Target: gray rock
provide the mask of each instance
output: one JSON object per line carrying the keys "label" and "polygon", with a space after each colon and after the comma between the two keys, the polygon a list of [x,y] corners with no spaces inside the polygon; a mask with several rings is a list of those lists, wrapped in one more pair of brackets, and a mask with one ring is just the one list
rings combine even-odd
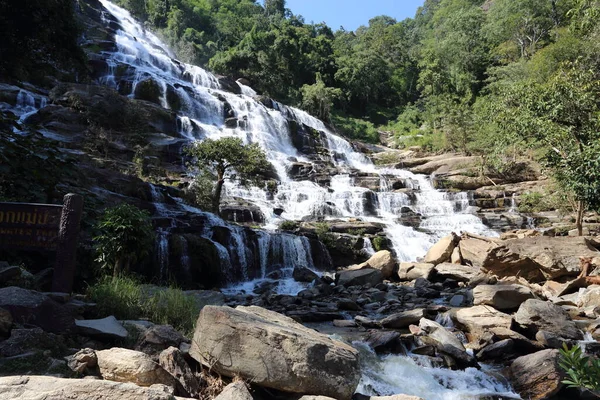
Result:
{"label": "gray rock", "polygon": [[420,263],[402,262],[399,266],[398,272],[398,276],[400,280],[405,281],[411,281],[420,278],[429,279],[430,275],[434,268],[434,264],[428,263]]}
{"label": "gray rock", "polygon": [[520,357],[513,361],[510,368],[511,381],[514,389],[524,398],[534,400],[543,400],[552,398],[563,386],[562,380],[564,376],[558,364],[559,351],[554,349],[548,349]]}
{"label": "gray rock", "polygon": [[476,366],[477,364],[475,357],[469,354],[458,338],[444,327],[436,322],[423,318],[420,321],[419,326],[420,330],[426,334],[429,338],[434,340],[430,343],[441,353],[451,356],[461,368]]}
{"label": "gray rock", "polygon": [[513,284],[500,284],[496,285],[479,285],[473,289],[474,305],[487,305],[492,306],[496,309],[501,310],[513,310],[518,308],[525,300],[534,298],[534,295],[529,288],[521,285]]}
{"label": "gray rock", "polygon": [[162,368],[159,364],[155,362],[147,355],[141,352],[120,348],[112,348],[105,350],[97,351],[96,353],[99,370],[101,375],[104,379],[119,382],[130,382],[140,386],[148,387],[154,384],[161,384],[172,387],[175,386],[175,378]]}
{"label": "gray rock", "polygon": [[97,366],[97,357],[94,350],[89,348],[86,348],[79,351],[73,355],[66,357],[67,363],[69,368],[73,371],[79,374],[84,373],[87,368],[93,368]]}
{"label": "gray rock", "polygon": [[182,342],[190,342],[184,336],[170,325],[153,325],[143,332],[136,346],[136,349],[150,355],[155,355],[170,347],[174,347],[178,348]]}
{"label": "gray rock", "polygon": [[103,319],[89,320],[76,320],[75,323],[79,334],[93,338],[104,339],[124,339],[128,337],[128,331],[118,322],[114,316],[110,316]]}
{"label": "gray rock", "polygon": [[170,347],[159,354],[159,365],[176,379],[178,383],[176,386],[176,394],[187,397],[198,398],[200,391],[200,379],[192,371],[186,361],[182,352],[178,349],[174,347]]}
{"label": "gray rock", "polygon": [[523,329],[528,332],[531,337],[535,336],[537,331],[544,330],[558,335],[562,338],[579,340],[583,339],[582,333],[568,315],[561,307],[549,302],[534,299],[530,299],[522,303],[514,317],[515,322]]}
{"label": "gray rock", "polygon": [[496,360],[496,361],[504,359],[511,357],[514,353],[514,341],[511,339],[504,339],[492,344],[485,347],[477,353],[477,359],[483,361]]}
{"label": "gray rock", "polygon": [[309,269],[304,267],[296,267],[293,271],[293,278],[298,282],[303,282],[310,283],[319,278],[319,277],[316,273]]}
{"label": "gray rock", "polygon": [[367,285],[374,286],[383,282],[383,276],[380,270],[373,269],[363,269],[359,270],[348,270],[342,271],[336,274],[336,284],[348,287],[351,286],[363,286]]}
{"label": "gray rock", "polygon": [[425,309],[416,309],[393,314],[381,320],[380,323],[384,328],[393,329],[399,329],[406,328],[410,325],[418,323],[425,315]]}
{"label": "gray rock", "polygon": [[241,381],[237,381],[230,384],[226,386],[222,392],[214,400],[253,400],[253,398],[247,387],[245,383]]}
{"label": "gray rock", "polygon": [[17,277],[21,275],[21,269],[17,266],[6,266],[4,267],[0,266],[0,284],[4,284],[12,279]]}
{"label": "gray rock", "polygon": [[434,270],[436,275],[439,279],[451,279],[462,282],[467,282],[478,275],[480,271],[479,269],[474,267],[468,266],[449,263],[442,263],[437,265]]}
{"label": "gray rock", "polygon": [[469,333],[476,337],[482,337],[484,333],[490,331],[494,332],[499,328],[510,330],[512,319],[510,315],[501,312],[490,306],[480,306],[482,305],[461,309],[456,312],[456,320],[460,325],[464,326]]}
{"label": "gray rock", "polygon": [[457,294],[459,295],[455,295],[450,299],[449,304],[450,306],[455,307],[459,307],[463,305],[466,300],[465,296],[463,295]]}

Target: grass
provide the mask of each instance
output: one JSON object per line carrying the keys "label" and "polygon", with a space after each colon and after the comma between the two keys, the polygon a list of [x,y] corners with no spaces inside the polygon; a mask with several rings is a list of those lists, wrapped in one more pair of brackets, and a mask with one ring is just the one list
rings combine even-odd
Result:
{"label": "grass", "polygon": [[199,312],[199,308],[194,298],[185,294],[182,290],[173,287],[159,290],[151,294],[145,293],[140,282],[130,277],[120,276],[122,277],[104,277],[97,283],[89,287],[87,294],[97,305],[98,313],[101,318],[112,314],[118,319],[147,319],[158,324],[168,324],[187,335],[193,333]]}

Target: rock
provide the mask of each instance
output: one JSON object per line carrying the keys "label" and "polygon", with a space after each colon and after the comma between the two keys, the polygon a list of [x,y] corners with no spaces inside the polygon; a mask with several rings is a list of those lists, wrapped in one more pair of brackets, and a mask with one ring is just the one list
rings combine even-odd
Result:
{"label": "rock", "polygon": [[489,249],[482,264],[482,268],[495,274],[500,277],[507,276],[520,276],[531,282],[554,279],[566,276],[577,276],[580,271],[580,257],[594,257],[598,255],[597,250],[590,245],[584,237],[541,237],[530,237],[505,241],[498,245]]}
{"label": "rock", "polygon": [[196,360],[210,367],[213,371],[226,376],[238,375],[258,385],[287,392],[331,396],[338,399],[351,399],[360,379],[360,374],[357,351],[351,347],[305,327],[289,318],[277,313],[254,306],[236,308],[207,306],[200,312],[190,354]]}
{"label": "rock", "polygon": [[354,319],[357,324],[362,327],[367,328],[381,328],[381,324],[377,321],[367,317],[358,315]]}
{"label": "rock", "polygon": [[333,326],[343,328],[353,328],[358,326],[355,320],[333,320]]}
{"label": "rock", "polygon": [[395,331],[385,331],[373,330],[368,333],[366,340],[367,344],[377,353],[395,353],[402,352],[403,349],[400,340],[400,333]]}
{"label": "rock", "polygon": [[140,386],[149,386],[155,384],[163,384],[169,386],[174,386],[174,378],[146,354],[138,351],[120,348],[112,348],[105,350],[97,351],[96,355],[101,376],[105,379],[120,382],[130,382]]}
{"label": "rock", "polygon": [[54,354],[64,354],[67,349],[63,336],[47,332],[39,328],[29,329],[19,329],[13,328],[9,338],[0,342],[0,358],[5,357],[14,357],[28,352],[37,351],[43,352],[49,350]]}
{"label": "rock", "polygon": [[410,325],[418,323],[425,315],[425,309],[416,309],[393,314],[381,320],[380,323],[384,328],[393,329],[401,329],[409,327]]}
{"label": "rock", "polygon": [[583,340],[582,332],[578,329],[576,325],[562,308],[552,303],[534,299],[530,299],[522,303],[514,317],[515,322],[533,338],[538,330],[544,330],[555,334],[567,339]]}
{"label": "rock", "polygon": [[510,310],[517,309],[525,300],[534,298],[534,296],[530,289],[524,286],[515,284],[499,284],[497,285],[479,285],[473,289],[474,305],[488,305],[493,307],[498,310]]}
{"label": "rock", "polygon": [[434,268],[434,264],[428,263],[420,263],[402,262],[399,266],[398,272],[398,276],[400,280],[405,281],[411,281],[420,278],[429,279],[430,275]]}
{"label": "rock", "polygon": [[355,302],[349,299],[342,299],[337,302],[337,307],[339,310],[354,311],[360,311],[362,308]]}
{"label": "rock", "polygon": [[0,309],[0,337],[4,337],[9,336],[13,323],[13,319],[11,314],[8,310],[1,308]]}
{"label": "rock", "polygon": [[16,287],[7,287],[0,289],[0,308],[3,308],[10,312],[15,323],[20,323],[38,326],[46,331],[54,333],[61,333],[72,331],[75,327],[74,318],[65,307],[57,303],[41,293]]}
{"label": "rock", "polygon": [[456,234],[452,233],[452,234],[445,237],[441,239],[429,250],[425,256],[424,261],[426,263],[430,263],[436,265],[450,260],[453,252],[457,244],[460,239]]}
{"label": "rock", "polygon": [[563,344],[567,344],[570,348],[575,345],[574,341],[565,339],[554,333],[542,330],[540,330],[535,334],[535,339],[544,346],[548,348],[552,348],[559,349],[563,348]]}
{"label": "rock", "polygon": [[66,357],[68,367],[76,373],[81,374],[88,368],[93,368],[97,366],[97,357],[94,349],[86,348],[79,351],[73,355]]}
{"label": "rock", "polygon": [[4,400],[35,400],[39,399],[48,400],[82,399],[91,400],[173,400],[173,395],[158,389],[141,387],[131,383],[120,383],[103,380],[81,379],[66,379],[47,376],[9,376],[0,378],[0,397]]}
{"label": "rock", "polygon": [[449,304],[450,306],[455,307],[461,307],[465,301],[466,299],[464,295],[455,295],[450,299]]}
{"label": "rock", "polygon": [[303,282],[310,283],[319,278],[319,277],[316,273],[309,269],[304,267],[296,267],[293,271],[293,278],[298,282]]}
{"label": "rock", "polygon": [[378,284],[383,282],[383,276],[380,270],[373,269],[363,269],[359,270],[347,270],[336,273],[336,285],[348,286],[364,286],[366,285],[375,286]]}
{"label": "rock", "polygon": [[398,395],[386,396],[372,396],[368,399],[371,400],[425,400],[419,397],[401,394],[396,394]]}
{"label": "rock", "polygon": [[199,310],[201,310],[204,306],[209,305],[225,305],[225,298],[223,293],[217,291],[207,290],[188,290],[183,292],[185,295],[193,297],[196,301]]}
{"label": "rock", "polygon": [[21,269],[17,266],[9,266],[1,267],[0,265],[0,284],[4,284],[12,279],[17,277],[21,275]]}
{"label": "rock", "polygon": [[391,252],[387,250],[383,250],[376,253],[370,258],[365,262],[372,268],[381,271],[384,279],[390,279],[394,275],[396,268],[396,263],[393,258]]}
{"label": "rock", "polygon": [[451,279],[463,282],[467,282],[478,275],[480,271],[479,269],[474,267],[468,266],[449,263],[442,263],[437,265],[434,269],[437,279]]}
{"label": "rock", "polygon": [[578,307],[583,308],[594,307],[600,305],[600,286],[592,286],[585,289],[579,296]]}
{"label": "rock", "polygon": [[493,330],[496,328],[501,328],[510,329],[512,323],[512,319],[510,315],[500,312],[492,307],[479,305],[473,307],[460,309],[456,313],[456,319],[459,324],[465,327],[468,332],[477,337],[481,337],[486,331]]}
{"label": "rock", "polygon": [[332,398],[324,396],[317,396],[307,395],[299,398],[298,400],[336,400]]}
{"label": "rock", "polygon": [[455,360],[460,368],[472,367],[477,365],[475,358],[467,352],[465,348],[458,338],[444,327],[436,322],[423,318],[419,322],[419,329],[426,334],[429,338],[434,340],[430,343],[440,352],[450,356]]}
{"label": "rock", "polygon": [[482,361],[493,360],[497,361],[503,359],[510,358],[515,352],[514,347],[515,349],[514,341],[511,339],[504,339],[492,344],[485,347],[477,353],[477,359]]}
{"label": "rock", "polygon": [[238,381],[230,384],[226,386],[222,392],[214,399],[216,400],[254,400],[246,385],[243,381]]}
{"label": "rock", "polygon": [[179,347],[181,343],[189,341],[179,332],[169,325],[154,325],[145,330],[139,340],[136,349],[150,355],[155,355],[170,347]]}
{"label": "rock", "polygon": [[451,263],[456,264],[462,264],[462,257],[460,253],[460,249],[457,245],[457,247],[455,247],[452,253],[450,260]]}
{"label": "rock", "polygon": [[482,266],[489,251],[500,243],[502,242],[497,239],[480,236],[467,233],[464,233],[461,238],[459,245],[460,252],[464,262],[475,267],[480,267]]}
{"label": "rock", "polygon": [[559,351],[554,349],[548,349],[520,357],[513,361],[510,368],[511,381],[514,389],[524,398],[534,400],[540,400],[549,399],[557,393],[563,386],[562,381],[564,377],[558,364]]}
{"label": "rock", "polygon": [[586,286],[585,278],[581,277],[564,283],[560,283],[555,281],[549,280],[545,282],[542,288],[542,292],[546,298],[559,297],[569,294],[578,290],[578,289]]}
{"label": "rock", "polygon": [[159,365],[172,376],[176,379],[178,383],[176,392],[178,395],[197,398],[200,392],[200,379],[194,374],[185,360],[182,352],[178,348],[170,347],[159,354]]}
{"label": "rock", "polygon": [[114,316],[111,316],[103,319],[91,320],[76,320],[75,323],[79,334],[93,338],[104,339],[124,339],[128,337],[128,331],[118,322]]}

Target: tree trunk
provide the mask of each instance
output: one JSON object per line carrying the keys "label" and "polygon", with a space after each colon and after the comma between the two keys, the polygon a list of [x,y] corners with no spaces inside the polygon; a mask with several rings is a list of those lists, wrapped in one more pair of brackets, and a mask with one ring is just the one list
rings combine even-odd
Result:
{"label": "tree trunk", "polygon": [[220,215],[220,200],[221,198],[224,181],[224,174],[220,172],[218,172],[218,179],[216,183],[214,196],[213,199],[213,212],[218,215]]}
{"label": "tree trunk", "polygon": [[124,261],[122,258],[118,258],[115,264],[113,273],[113,277],[118,277],[121,275],[123,268]]}
{"label": "tree trunk", "polygon": [[585,202],[581,200],[580,199],[577,203],[577,210],[576,225],[578,232],[578,236],[583,236],[583,217],[585,209]]}

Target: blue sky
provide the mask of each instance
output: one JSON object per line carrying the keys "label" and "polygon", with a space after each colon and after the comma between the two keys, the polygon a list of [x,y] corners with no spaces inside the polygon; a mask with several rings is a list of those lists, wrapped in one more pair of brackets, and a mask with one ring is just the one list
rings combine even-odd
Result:
{"label": "blue sky", "polygon": [[369,20],[375,16],[384,15],[388,15],[398,20],[402,20],[408,17],[414,17],[417,8],[423,4],[424,0],[286,0],[286,7],[291,9],[294,14],[299,14],[304,16],[307,23],[314,22],[316,23],[325,22],[335,31],[342,25],[346,30],[354,30],[361,25],[367,25]]}

